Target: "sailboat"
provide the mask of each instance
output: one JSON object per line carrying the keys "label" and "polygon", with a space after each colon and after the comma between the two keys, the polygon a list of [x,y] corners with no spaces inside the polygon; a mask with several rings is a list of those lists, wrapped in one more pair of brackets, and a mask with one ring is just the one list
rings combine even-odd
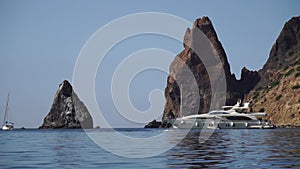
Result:
{"label": "sailboat", "polygon": [[9,95],[8,93],[6,105],[4,118],[3,123],[2,130],[13,130],[14,128],[14,123],[8,121],[9,104]]}

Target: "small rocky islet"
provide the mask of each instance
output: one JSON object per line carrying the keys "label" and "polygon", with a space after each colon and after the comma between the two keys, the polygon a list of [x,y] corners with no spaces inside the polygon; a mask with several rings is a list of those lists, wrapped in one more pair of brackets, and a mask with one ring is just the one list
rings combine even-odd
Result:
{"label": "small rocky islet", "polygon": [[43,124],[38,128],[41,129],[80,129],[84,128],[85,129],[89,129],[93,128],[93,120],[87,108],[84,104],[78,97],[74,91],[73,88],[70,83],[66,80],[64,80],[59,86],[59,87],[56,93],[50,110],[46,117],[44,119]]}

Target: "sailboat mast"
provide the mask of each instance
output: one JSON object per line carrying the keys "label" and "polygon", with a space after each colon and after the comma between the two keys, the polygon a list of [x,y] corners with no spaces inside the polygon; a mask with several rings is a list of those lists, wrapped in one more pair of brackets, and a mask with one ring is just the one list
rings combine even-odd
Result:
{"label": "sailboat mast", "polygon": [[9,104],[9,94],[8,92],[7,100],[6,104],[5,113],[3,124],[5,124],[8,118]]}
{"label": "sailboat mast", "polygon": [[183,97],[182,84],[180,86],[180,100],[181,98],[180,103],[180,117],[183,117]]}

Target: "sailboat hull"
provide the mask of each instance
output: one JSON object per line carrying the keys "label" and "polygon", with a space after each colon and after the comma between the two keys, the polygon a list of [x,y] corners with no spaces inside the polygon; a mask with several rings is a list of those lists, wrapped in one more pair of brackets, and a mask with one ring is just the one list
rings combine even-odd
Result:
{"label": "sailboat hull", "polygon": [[11,125],[3,125],[2,128],[2,130],[13,130],[15,128]]}
{"label": "sailboat hull", "polygon": [[2,130],[13,130],[14,128],[14,123],[8,121],[9,104],[9,93],[8,93],[6,105],[4,118],[3,123]]}

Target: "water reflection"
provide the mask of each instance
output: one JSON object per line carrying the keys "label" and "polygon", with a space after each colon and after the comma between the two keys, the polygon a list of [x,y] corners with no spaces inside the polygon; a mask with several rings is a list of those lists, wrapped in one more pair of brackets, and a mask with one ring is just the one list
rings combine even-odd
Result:
{"label": "water reflection", "polygon": [[[300,160],[300,133],[298,129],[292,130],[276,129],[278,130],[216,130],[206,142],[199,143],[199,137],[203,137],[203,130],[200,136],[200,131],[192,131],[174,148],[167,152],[167,166],[170,168],[296,168],[300,168],[299,158]],[[176,140],[176,135],[180,134],[180,131],[174,131],[173,137],[169,138],[171,142]]]}
{"label": "water reflection", "polygon": [[62,130],[58,132],[54,131],[53,132],[53,136],[49,141],[49,150],[53,156],[52,160],[54,164],[56,164],[58,168],[63,168],[66,166],[71,166],[75,168],[78,168],[83,160],[82,156],[82,150],[84,149],[84,145],[77,143],[83,142],[85,141],[81,134],[81,130],[68,131],[70,130]]}
{"label": "water reflection", "polygon": [[262,144],[268,145],[268,154],[262,161],[263,163],[267,163],[274,167],[289,168],[300,168],[300,162],[299,164],[300,156],[300,135],[299,131],[296,130],[298,129],[281,129],[283,130],[278,130],[276,133],[272,132],[268,133],[268,137],[263,141],[266,141]]}
{"label": "water reflection", "polygon": [[199,138],[204,137],[203,135],[210,134],[210,131],[205,131],[193,130],[174,148],[168,152],[167,157],[168,155],[168,166],[171,168],[209,168],[218,166],[218,164],[231,163],[230,156],[226,155],[231,152],[227,147],[227,143],[229,140],[225,133],[221,134],[220,132],[214,132],[208,140],[199,144]]}

